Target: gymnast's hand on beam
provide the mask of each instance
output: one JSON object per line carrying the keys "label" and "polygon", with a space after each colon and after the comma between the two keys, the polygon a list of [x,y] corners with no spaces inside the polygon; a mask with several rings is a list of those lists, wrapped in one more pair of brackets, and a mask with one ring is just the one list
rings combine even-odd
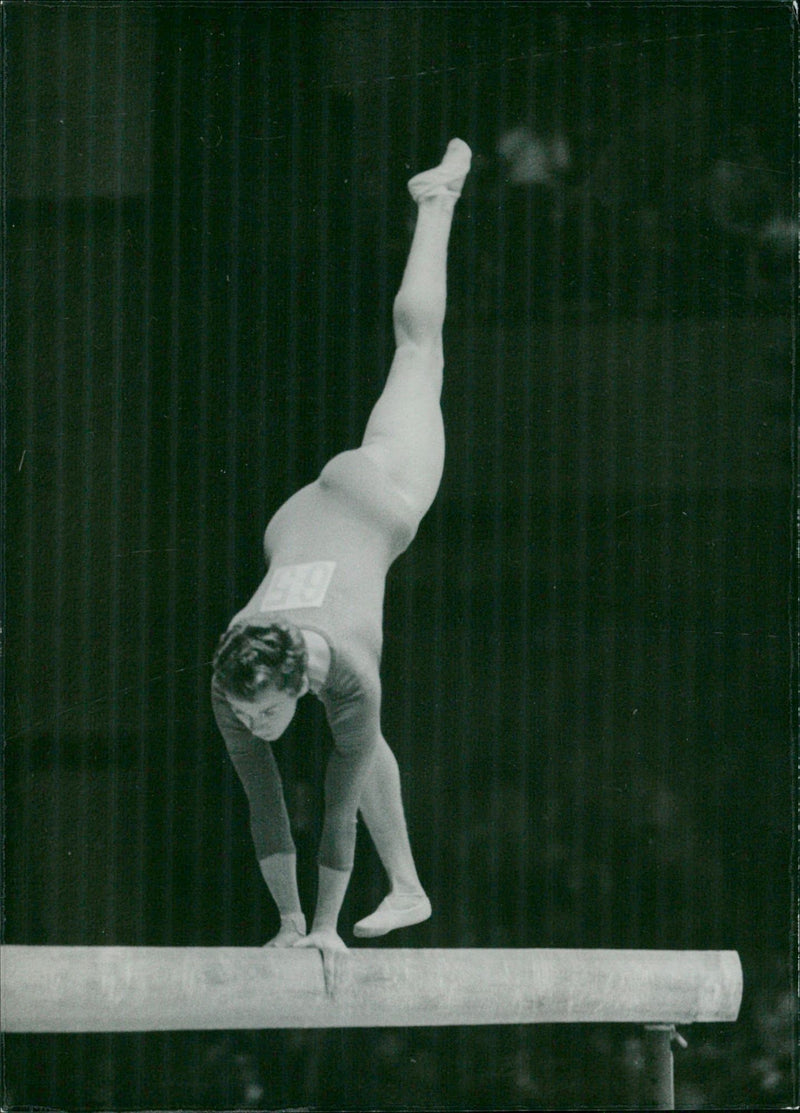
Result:
{"label": "gymnast's hand on beam", "polygon": [[300,930],[300,928],[295,922],[282,922],[280,929],[277,934],[263,946],[270,948],[289,948],[293,947],[301,940],[305,938],[305,929]]}
{"label": "gymnast's hand on beam", "polygon": [[334,996],[336,987],[337,957],[348,953],[348,948],[334,929],[317,929],[297,941],[293,946],[299,948],[316,948],[321,952],[326,992],[329,996]]}

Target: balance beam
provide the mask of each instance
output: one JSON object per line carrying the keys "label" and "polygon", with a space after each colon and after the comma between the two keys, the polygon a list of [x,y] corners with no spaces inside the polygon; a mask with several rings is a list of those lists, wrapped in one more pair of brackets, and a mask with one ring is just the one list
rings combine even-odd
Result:
{"label": "balance beam", "polygon": [[335,994],[326,993],[321,957],[317,951],[265,948],[75,947],[7,945],[0,948],[0,1030],[7,1033],[123,1032],[169,1030],[281,1029],[527,1024],[632,1023],[661,1026],[736,1020],[742,996],[742,971],[737,953],[728,951],[583,950],[579,949],[412,949],[358,948],[338,957]]}

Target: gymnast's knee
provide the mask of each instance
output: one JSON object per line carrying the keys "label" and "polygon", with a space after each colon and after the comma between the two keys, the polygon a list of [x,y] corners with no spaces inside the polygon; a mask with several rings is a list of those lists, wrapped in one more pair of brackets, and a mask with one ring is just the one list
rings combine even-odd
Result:
{"label": "gymnast's knee", "polygon": [[356,813],[348,811],[348,815],[325,815],[318,853],[318,864],[334,870],[345,871],[352,870],[353,866],[356,837]]}
{"label": "gymnast's knee", "polygon": [[435,300],[425,296],[425,292],[401,287],[395,298],[393,308],[393,320],[395,336],[398,347],[404,344],[410,344],[435,354],[441,352],[441,344],[444,315],[442,308],[436,304]]}

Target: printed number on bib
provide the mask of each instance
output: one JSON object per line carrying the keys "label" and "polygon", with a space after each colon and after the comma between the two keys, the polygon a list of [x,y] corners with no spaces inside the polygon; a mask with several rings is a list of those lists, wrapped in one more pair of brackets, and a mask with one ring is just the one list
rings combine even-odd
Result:
{"label": "printed number on bib", "polygon": [[335,562],[324,561],[295,565],[278,567],[274,569],[260,606],[260,611],[284,610],[322,607],[335,567]]}

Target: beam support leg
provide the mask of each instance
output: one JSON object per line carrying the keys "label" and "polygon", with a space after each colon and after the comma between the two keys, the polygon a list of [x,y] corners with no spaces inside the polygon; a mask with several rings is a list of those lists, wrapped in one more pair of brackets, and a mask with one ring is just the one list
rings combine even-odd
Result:
{"label": "beam support leg", "polygon": [[675,1026],[667,1025],[646,1025],[643,1047],[643,1058],[642,1109],[673,1110],[675,1107],[674,1094],[674,1065],[672,1043],[675,1033]]}

